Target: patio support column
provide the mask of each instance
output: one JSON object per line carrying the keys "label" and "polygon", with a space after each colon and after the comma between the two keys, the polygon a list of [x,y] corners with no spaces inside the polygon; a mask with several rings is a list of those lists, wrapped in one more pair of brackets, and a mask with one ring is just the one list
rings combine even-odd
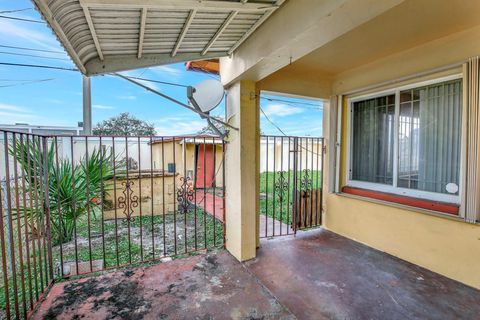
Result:
{"label": "patio support column", "polygon": [[259,167],[260,147],[259,102],[257,89],[255,81],[242,80],[237,82],[227,89],[227,121],[240,130],[231,130],[227,139],[228,143],[225,156],[226,180],[226,247],[240,262],[254,258],[259,241],[258,227],[259,191]]}
{"label": "patio support column", "polygon": [[90,77],[84,76],[83,77],[83,134],[88,135],[92,134],[92,116],[91,95],[91,81]]}

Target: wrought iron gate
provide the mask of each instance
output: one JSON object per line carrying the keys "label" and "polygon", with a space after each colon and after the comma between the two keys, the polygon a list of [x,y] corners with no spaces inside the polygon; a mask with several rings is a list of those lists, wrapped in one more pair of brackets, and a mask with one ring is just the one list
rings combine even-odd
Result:
{"label": "wrought iron gate", "polygon": [[48,289],[56,280],[110,269],[224,247],[225,241],[225,198],[224,139],[212,136],[143,137],[42,135],[0,130],[0,319],[27,318]]}
{"label": "wrought iron gate", "polygon": [[261,136],[260,152],[260,238],[271,237],[293,234],[300,230],[321,226],[323,209],[322,202],[323,194],[322,190],[323,180],[324,140],[320,137],[267,136]]}

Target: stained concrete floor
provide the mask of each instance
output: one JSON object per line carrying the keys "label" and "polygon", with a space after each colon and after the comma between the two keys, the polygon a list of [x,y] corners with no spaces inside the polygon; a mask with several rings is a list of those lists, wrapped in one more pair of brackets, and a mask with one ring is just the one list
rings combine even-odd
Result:
{"label": "stained concrete floor", "polygon": [[55,285],[47,296],[46,300],[32,319],[232,319],[295,319],[295,317],[276,300],[241,263],[237,262],[229,253],[224,251],[218,253],[192,257],[146,267],[129,269]]}
{"label": "stained concrete floor", "polygon": [[276,238],[272,240],[263,240],[256,259],[250,261],[245,264],[268,289],[299,319],[471,319],[480,319],[480,291],[474,289],[420,267],[396,258],[325,230],[321,229],[305,232],[299,232],[296,238]]}
{"label": "stained concrete floor", "polygon": [[128,269],[79,280],[56,284],[32,319],[301,319],[480,319],[480,291],[474,289],[419,267],[324,230],[320,229],[306,232],[299,232],[295,238],[289,236],[262,241],[257,258],[243,264],[239,263],[228,253],[224,251],[202,255],[146,267]]}

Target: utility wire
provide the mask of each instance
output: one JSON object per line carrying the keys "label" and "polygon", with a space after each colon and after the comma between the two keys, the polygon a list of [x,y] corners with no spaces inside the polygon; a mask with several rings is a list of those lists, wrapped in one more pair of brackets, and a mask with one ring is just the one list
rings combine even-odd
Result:
{"label": "utility wire", "polygon": [[9,79],[1,78],[0,81],[9,82],[24,82],[33,81],[30,79]]}
{"label": "utility wire", "polygon": [[279,131],[285,136],[287,136],[287,134],[277,125],[271,120],[261,107],[260,108],[260,109],[262,113],[269,123],[270,123]]}
{"label": "utility wire", "polygon": [[38,58],[51,59],[58,60],[69,61],[69,59],[56,57],[50,57],[38,55],[25,54],[19,53],[10,52],[0,51],[0,54],[2,54],[18,56],[33,57]]}
{"label": "utility wire", "polygon": [[4,45],[0,45],[0,47],[5,48],[15,49],[22,50],[33,51],[50,53],[63,54],[65,54],[65,52],[59,51],[50,50],[40,49],[31,48],[14,46]]}
{"label": "utility wire", "polygon": [[13,84],[7,85],[0,85],[0,88],[12,87],[25,85],[37,83],[50,81],[55,80],[55,78],[51,78],[49,79],[45,79],[35,80],[27,81],[20,83]]}
{"label": "utility wire", "polygon": [[294,101],[290,101],[279,99],[270,98],[264,97],[260,97],[260,99],[263,99],[272,102],[281,102],[281,103],[295,107],[308,109],[317,110],[323,110],[323,108],[318,105],[313,104],[309,103],[300,102]]}
{"label": "utility wire", "polygon": [[[162,81],[150,79],[140,77],[128,76],[124,76],[125,78],[137,80],[149,82],[162,84],[174,86],[186,88],[190,86],[174,83]],[[112,73],[109,75],[117,76],[116,74]]]}
{"label": "utility wire", "polygon": [[141,83],[119,73],[114,73],[115,76],[119,77],[139,86],[168,100],[177,104],[198,114],[206,118],[221,124],[227,127],[238,131],[239,129],[231,125],[224,121],[215,118],[206,113],[205,113],[194,108],[189,105],[175,99],[167,95],[149,87]]}
{"label": "utility wire", "polygon": [[36,20],[23,18],[13,17],[2,15],[0,15],[0,18],[7,19],[15,20],[20,21],[28,22],[39,23],[44,24],[45,22],[40,20]]}
{"label": "utility wire", "polygon": [[20,12],[34,9],[32,8],[25,8],[21,9],[9,10],[4,11],[0,11],[0,14],[11,13]]}
{"label": "utility wire", "polygon": [[[260,108],[260,109],[262,113],[265,117],[269,123],[270,123],[285,136],[288,137],[289,137],[281,128],[270,119],[261,107]],[[305,147],[300,144],[300,148],[301,148],[315,155],[319,156],[319,154],[311,150],[309,150]]]}
{"label": "utility wire", "polygon": [[299,103],[301,104],[313,106],[319,107],[319,105],[314,103],[305,102],[299,101],[292,101],[276,98],[269,97],[267,96],[263,96],[262,99],[266,99],[270,101],[287,102]]}
{"label": "utility wire", "polygon": [[66,71],[80,71],[77,69],[73,68],[69,68],[53,66],[40,65],[28,64],[9,63],[4,62],[0,62],[0,65],[12,66],[25,67],[37,68],[52,69]]}

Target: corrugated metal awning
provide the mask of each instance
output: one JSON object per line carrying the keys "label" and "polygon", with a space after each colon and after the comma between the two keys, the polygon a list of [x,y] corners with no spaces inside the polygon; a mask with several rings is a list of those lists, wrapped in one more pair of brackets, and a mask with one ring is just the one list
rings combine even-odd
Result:
{"label": "corrugated metal awning", "polygon": [[33,0],[45,19],[52,28],[78,68],[87,75],[99,74],[177,62],[221,57],[230,54],[256,30],[285,0]]}

